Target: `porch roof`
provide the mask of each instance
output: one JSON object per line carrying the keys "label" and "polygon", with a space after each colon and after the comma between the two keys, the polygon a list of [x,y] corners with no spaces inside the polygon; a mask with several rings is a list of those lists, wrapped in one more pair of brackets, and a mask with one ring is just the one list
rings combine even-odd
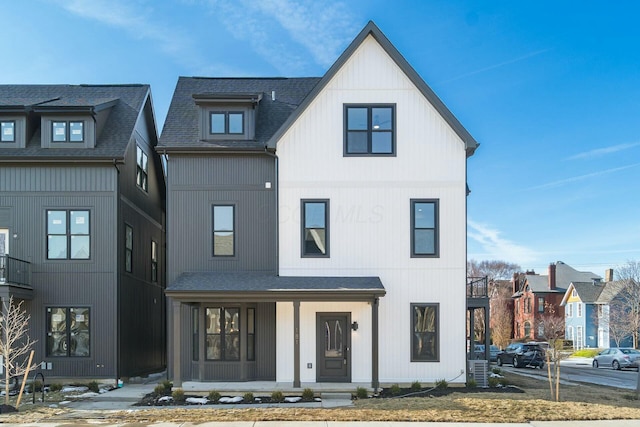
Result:
{"label": "porch roof", "polygon": [[301,300],[314,301],[368,301],[385,295],[386,291],[379,277],[331,277],[309,276],[280,276],[270,272],[245,272],[184,272],[172,283],[166,288],[166,294],[175,299],[185,301],[218,300],[283,301]]}

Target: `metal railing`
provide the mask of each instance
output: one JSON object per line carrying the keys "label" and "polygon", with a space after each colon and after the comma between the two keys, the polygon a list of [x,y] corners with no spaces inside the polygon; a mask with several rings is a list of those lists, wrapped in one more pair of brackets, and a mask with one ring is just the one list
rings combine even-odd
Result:
{"label": "metal railing", "polygon": [[31,264],[30,262],[14,258],[8,255],[0,255],[0,284],[8,283],[22,285],[30,286],[31,277]]}
{"label": "metal railing", "polygon": [[487,275],[483,277],[467,277],[467,298],[488,298],[488,280]]}

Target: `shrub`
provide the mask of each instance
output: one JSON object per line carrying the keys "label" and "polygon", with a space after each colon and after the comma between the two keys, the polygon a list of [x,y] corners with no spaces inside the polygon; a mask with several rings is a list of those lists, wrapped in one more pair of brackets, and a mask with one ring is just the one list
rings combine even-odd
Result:
{"label": "shrub", "polygon": [[502,377],[504,378],[499,378],[499,384],[503,386],[505,386],[509,385],[509,383],[507,379],[507,378]]}
{"label": "shrub", "polygon": [[172,382],[169,380],[165,380],[160,384],[162,384],[166,391],[171,391],[173,386]]}
{"label": "shrub", "polygon": [[396,396],[401,394],[401,389],[399,385],[398,384],[394,384],[390,387],[390,391],[392,396]]}
{"label": "shrub", "polygon": [[500,383],[500,379],[495,377],[490,377],[488,380],[488,384],[490,388],[497,388]]}
{"label": "shrub", "polygon": [[27,387],[27,392],[30,393],[34,393],[40,391],[42,391],[43,384],[38,380],[35,381],[30,383],[29,383]]}
{"label": "shrub", "polygon": [[495,367],[493,368],[492,369],[492,373],[500,375],[502,372],[501,368]]}
{"label": "shrub", "polygon": [[448,383],[445,379],[441,379],[436,381],[435,386],[438,389],[445,389],[448,387]]}
{"label": "shrub", "polygon": [[592,358],[599,353],[598,349],[589,348],[591,349],[582,349],[575,352],[571,355],[578,357]]}
{"label": "shrub", "polygon": [[49,386],[49,390],[52,392],[57,392],[61,390],[62,390],[63,387],[62,384],[58,383],[54,383]]}
{"label": "shrub", "polygon": [[155,386],[154,391],[153,393],[157,396],[160,396],[165,395],[166,391],[165,387],[161,384],[159,384]]}
{"label": "shrub", "polygon": [[221,397],[221,394],[218,392],[214,390],[213,390],[209,392],[208,396],[208,400],[213,402],[216,403],[218,402]]}
{"label": "shrub", "polygon": [[277,390],[272,392],[271,397],[272,401],[277,402],[283,402],[284,400],[284,396],[282,392]]}
{"label": "shrub", "polygon": [[412,391],[419,391],[423,388],[422,387],[420,382],[416,380],[412,383],[410,388],[411,388]]}
{"label": "shrub", "polygon": [[254,396],[252,392],[247,392],[243,395],[243,399],[245,403],[253,403],[254,399]]}
{"label": "shrub", "polygon": [[477,381],[474,379],[469,379],[466,384],[466,387],[469,388],[476,388],[477,386]]}
{"label": "shrub", "polygon": [[308,388],[305,388],[303,391],[302,396],[303,400],[309,401],[314,399],[315,395],[312,389]]}
{"label": "shrub", "polygon": [[89,390],[95,393],[99,393],[100,389],[99,388],[99,383],[96,381],[92,381],[88,383],[87,386]]}
{"label": "shrub", "polygon": [[184,390],[180,388],[178,388],[172,391],[172,397],[175,402],[184,402],[186,398],[185,395]]}
{"label": "shrub", "polygon": [[356,392],[356,397],[359,399],[366,399],[368,396],[368,392],[366,388],[362,387],[357,387]]}

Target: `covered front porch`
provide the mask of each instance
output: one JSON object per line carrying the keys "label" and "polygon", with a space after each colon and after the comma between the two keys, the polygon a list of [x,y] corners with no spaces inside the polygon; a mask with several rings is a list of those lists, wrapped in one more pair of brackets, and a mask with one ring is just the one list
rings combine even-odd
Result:
{"label": "covered front porch", "polygon": [[[349,389],[355,389],[351,376],[351,333],[359,328],[357,321],[352,321],[351,306],[363,317],[363,307],[371,307],[365,321],[367,338],[358,347],[359,364],[365,357],[370,363],[370,374],[365,375],[367,384],[373,388],[379,387],[378,362],[379,334],[378,316],[379,298],[386,294],[379,277],[281,277],[271,273],[249,272],[200,272],[182,274],[167,288],[166,293],[170,299],[171,319],[169,346],[169,372],[175,386],[213,382],[212,387],[231,382],[234,386],[245,380],[253,386],[261,375],[273,368],[273,381],[266,381],[271,388],[276,384],[287,384],[294,389],[301,389],[308,384],[314,389],[324,382],[331,384],[342,382],[350,384]],[[301,369],[325,369],[317,373],[316,382],[309,381],[309,370],[302,379]],[[333,342],[321,353],[321,339]],[[309,357],[310,352],[317,351],[318,359],[312,361]],[[363,378],[361,371],[356,381]],[[186,311],[189,306],[193,317]],[[226,350],[231,357],[223,356]],[[339,334],[340,340],[333,339]]]}

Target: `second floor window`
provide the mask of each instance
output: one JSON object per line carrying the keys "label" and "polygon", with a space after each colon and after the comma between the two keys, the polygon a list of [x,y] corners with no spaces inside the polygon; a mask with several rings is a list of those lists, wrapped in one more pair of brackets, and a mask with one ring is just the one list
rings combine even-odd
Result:
{"label": "second floor window", "polygon": [[47,259],[70,259],[81,260],[90,258],[90,216],[88,210],[47,210]]}
{"label": "second floor window", "polygon": [[543,313],[545,310],[545,301],[543,297],[539,297],[538,300],[538,311],[539,313]]}
{"label": "second floor window", "polygon": [[52,142],[84,142],[84,123],[81,121],[52,121]]}
{"label": "second floor window", "polygon": [[345,120],[344,155],[395,155],[395,105],[372,105],[346,104],[344,112]]}
{"label": "second floor window", "polygon": [[141,147],[137,146],[136,157],[137,157],[136,178],[136,183],[138,187],[145,191],[149,190],[148,189],[148,157],[144,152]]}
{"label": "second floor window", "polygon": [[133,229],[130,225],[125,225],[125,271],[131,273],[132,271],[132,267],[133,259],[132,261],[133,243]]}
{"label": "second floor window", "polygon": [[573,317],[573,303],[567,303],[566,306],[565,311],[566,317]]}
{"label": "second floor window", "polygon": [[235,234],[234,205],[214,205],[213,208],[213,256],[235,256]]}
{"label": "second floor window", "polygon": [[302,257],[329,257],[329,228],[328,224],[329,212],[329,200],[302,200]]}
{"label": "second floor window", "polygon": [[151,281],[155,283],[158,279],[158,255],[157,244],[156,242],[152,240],[151,243]]}
{"label": "second floor window", "polygon": [[230,112],[216,111],[210,113],[210,133],[214,135],[230,134],[233,135],[240,135],[244,133],[244,112]]}
{"label": "second floor window", "polygon": [[15,125],[16,127],[15,121],[0,121],[0,142],[15,142]]}
{"label": "second floor window", "polygon": [[438,200],[411,200],[411,257],[439,257],[438,216]]}

